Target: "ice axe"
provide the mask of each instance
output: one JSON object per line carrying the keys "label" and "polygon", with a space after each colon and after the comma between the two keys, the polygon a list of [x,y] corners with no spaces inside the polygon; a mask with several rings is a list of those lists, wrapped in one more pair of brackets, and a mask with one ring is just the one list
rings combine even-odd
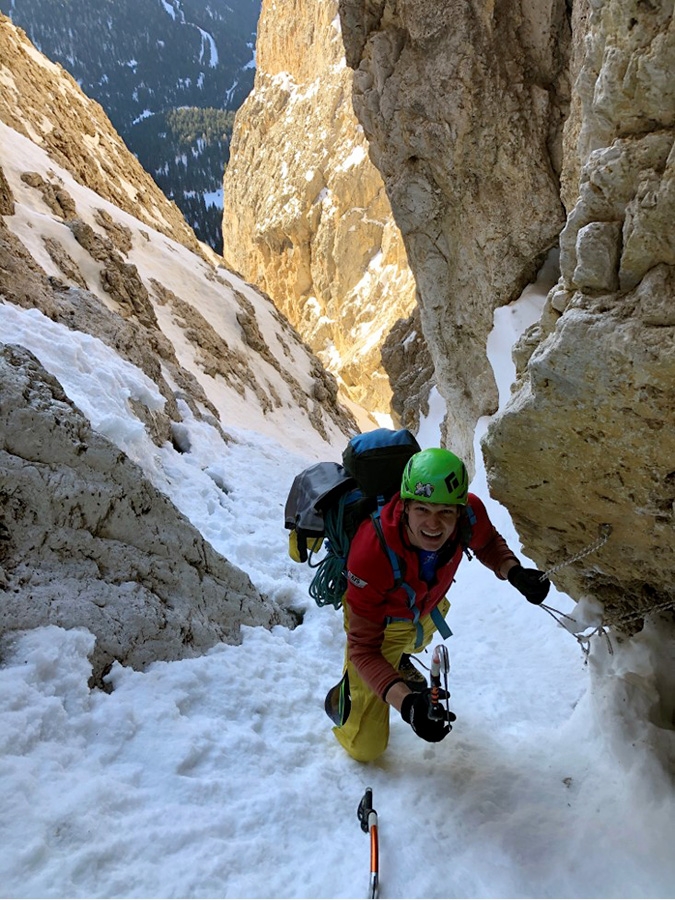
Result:
{"label": "ice axe", "polygon": [[[433,649],[430,671],[430,710],[429,717],[436,720],[452,722],[454,717],[449,708],[448,672],[450,667],[448,651],[445,645],[439,644]],[[444,690],[445,707],[441,700],[441,686]],[[441,683],[441,675],[443,675],[443,687]]]}
{"label": "ice axe", "polygon": [[379,897],[379,854],[378,831],[378,820],[377,813],[373,806],[373,793],[371,787],[367,787],[358,807],[357,814],[363,831],[370,834],[370,877],[368,898],[375,898]]}

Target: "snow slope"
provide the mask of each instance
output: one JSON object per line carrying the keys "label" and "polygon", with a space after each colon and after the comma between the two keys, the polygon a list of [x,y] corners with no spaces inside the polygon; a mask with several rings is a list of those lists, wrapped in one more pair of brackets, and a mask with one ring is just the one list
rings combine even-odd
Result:
{"label": "snow slope", "polygon": [[[18,636],[3,648],[0,678],[0,883],[5,897],[365,897],[369,870],[368,839],[359,826],[355,810],[366,786],[372,786],[380,823],[381,897],[673,897],[675,870],[670,835],[674,809],[672,787],[657,759],[672,734],[620,716],[613,704],[611,672],[633,668],[648,683],[650,636],[611,656],[604,641],[594,639],[588,666],[575,638],[476,562],[464,563],[451,593],[450,683],[457,724],[443,744],[426,745],[395,715],[390,748],[379,762],[366,766],[350,760],[334,740],[321,704],[326,690],[340,677],[343,640],[339,613],[315,608],[305,593],[311,573],[287,558],[282,509],[293,475],[316,457],[289,449],[287,439],[227,425],[240,442],[224,445],[212,430],[193,422],[190,455],[148,446],[117,408],[107,433],[138,461],[221,553],[247,571],[260,590],[305,611],[304,623],[294,631],[245,629],[241,646],[218,646],[202,658],[154,665],[144,674],[116,666],[111,673],[112,694],[87,690],[89,633],[49,627]],[[33,314],[11,308],[12,340],[32,348],[51,371],[68,355],[67,391],[87,393],[91,379],[77,350],[78,334],[62,329],[37,346]],[[532,313],[522,306],[499,312],[493,364],[507,378],[509,343]],[[516,551],[519,545],[506,511],[487,499],[482,470],[471,487],[485,498],[495,522]],[[109,375],[143,390],[143,375],[109,358]],[[233,489],[224,496],[203,472],[214,467]],[[423,444],[434,444],[439,416],[422,425]],[[551,605],[569,614],[574,604],[553,592]],[[308,430],[302,416],[286,420],[285,429]],[[99,394],[99,417],[115,404]],[[8,327],[7,305],[0,305],[0,330]],[[633,729],[634,743],[624,743],[626,725]]]}

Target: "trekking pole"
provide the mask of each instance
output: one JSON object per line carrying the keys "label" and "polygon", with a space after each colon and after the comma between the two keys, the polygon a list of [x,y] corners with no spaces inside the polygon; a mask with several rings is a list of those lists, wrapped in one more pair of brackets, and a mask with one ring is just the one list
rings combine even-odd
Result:
{"label": "trekking pole", "polygon": [[[428,717],[440,721],[450,721],[448,681],[449,661],[449,654],[445,645],[439,644],[433,649],[430,671],[430,685],[431,689],[430,696],[431,708]],[[443,705],[440,698],[441,680],[441,673],[444,677],[445,707]]]}
{"label": "trekking pole", "polygon": [[358,807],[357,814],[363,831],[370,834],[370,877],[368,898],[377,898],[379,894],[379,852],[377,811],[373,808],[372,787],[367,787]]}

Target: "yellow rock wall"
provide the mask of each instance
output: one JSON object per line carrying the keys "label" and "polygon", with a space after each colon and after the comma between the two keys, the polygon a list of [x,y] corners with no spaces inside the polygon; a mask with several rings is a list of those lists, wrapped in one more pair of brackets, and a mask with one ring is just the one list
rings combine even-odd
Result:
{"label": "yellow rock wall", "polygon": [[391,389],[381,364],[380,346],[397,320],[410,314],[415,304],[415,285],[379,172],[369,160],[367,141],[351,107],[352,71],[346,67],[336,0],[264,0],[257,38],[255,89],[237,115],[229,163],[224,180],[224,257],[246,279],[264,290],[338,380],[344,394],[372,411],[390,413]]}

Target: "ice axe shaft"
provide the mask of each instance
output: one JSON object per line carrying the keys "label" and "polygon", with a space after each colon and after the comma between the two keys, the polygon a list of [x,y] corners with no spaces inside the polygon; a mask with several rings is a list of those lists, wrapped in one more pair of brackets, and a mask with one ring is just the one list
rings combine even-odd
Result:
{"label": "ice axe shaft", "polygon": [[377,811],[373,808],[372,788],[367,787],[358,807],[357,814],[363,831],[370,834],[370,863],[369,898],[377,898],[379,894],[379,856],[378,823]]}

